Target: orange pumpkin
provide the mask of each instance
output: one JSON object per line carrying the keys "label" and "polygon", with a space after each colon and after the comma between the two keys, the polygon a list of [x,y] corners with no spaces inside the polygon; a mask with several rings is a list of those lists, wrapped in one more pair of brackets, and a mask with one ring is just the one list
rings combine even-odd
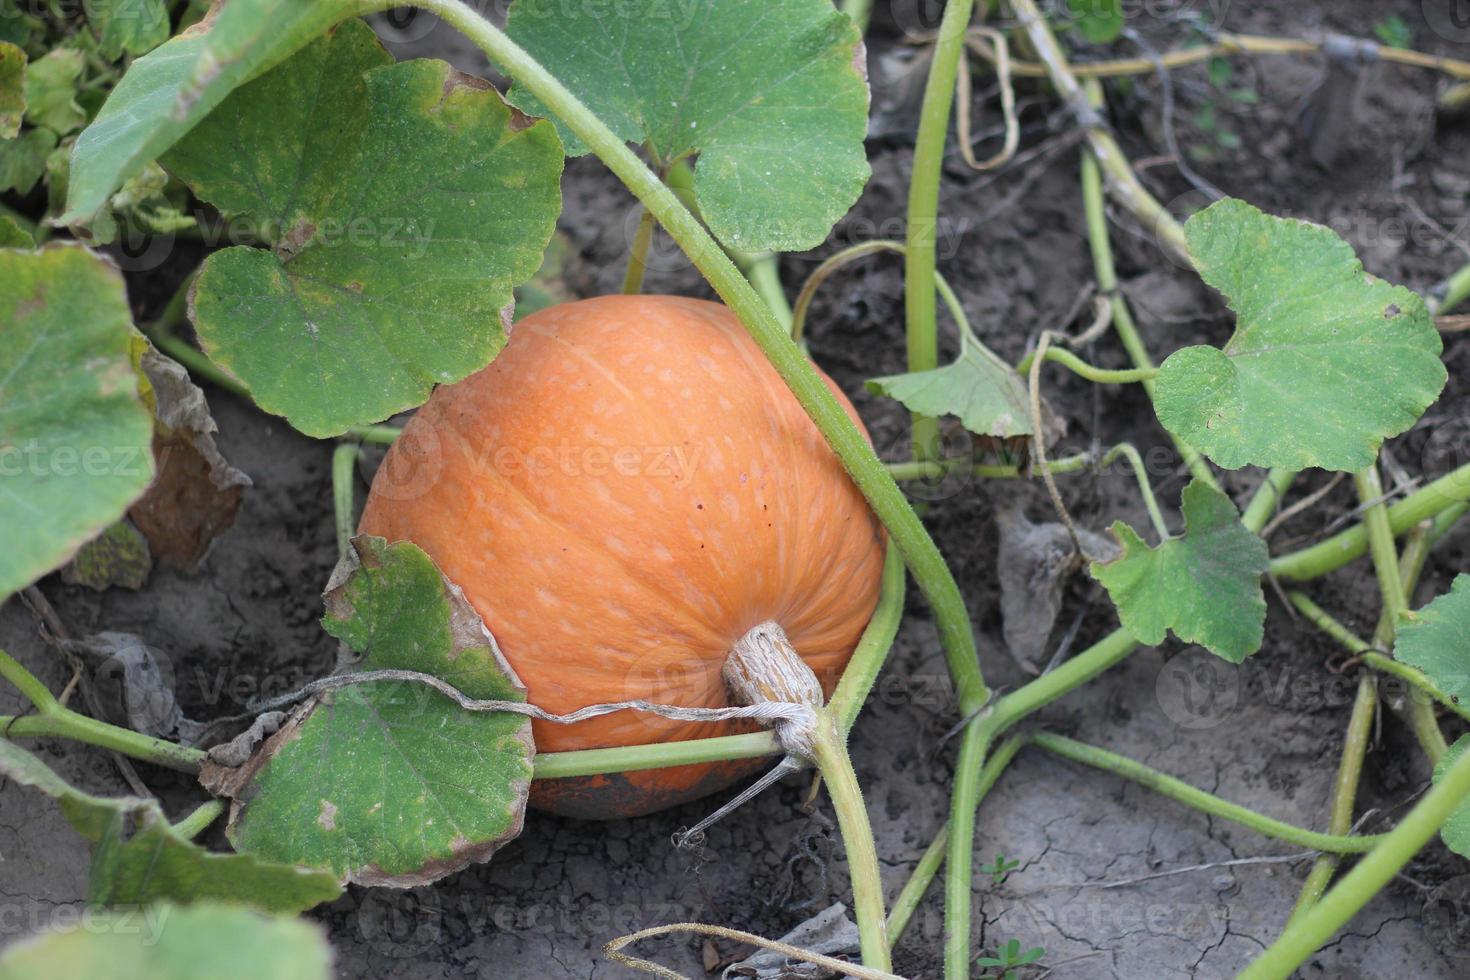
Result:
{"label": "orange pumpkin", "polygon": [[[679,705],[719,707],[730,704],[720,669],[734,642],[766,620],[779,624],[830,694],[878,600],[883,552],[882,529],[823,438],[733,314],[718,304],[677,297],[610,296],[547,308],[516,324],[504,352],[477,375],[438,389],[393,445],[375,480],[360,524],[363,532],[416,543],[463,589],[523,681],[532,702],[554,713],[634,698]],[[594,819],[639,815],[716,791],[761,767],[761,759],[536,782],[532,806]],[[535,721],[537,751],[546,752],[684,740],[750,730],[732,723],[685,723],[630,710],[569,725]],[[827,379],[855,422],[856,412]]]}

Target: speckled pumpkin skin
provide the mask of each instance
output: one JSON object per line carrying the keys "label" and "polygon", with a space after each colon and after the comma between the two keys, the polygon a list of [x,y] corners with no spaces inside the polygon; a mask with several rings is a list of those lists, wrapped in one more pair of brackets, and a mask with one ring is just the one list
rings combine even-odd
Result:
{"label": "speckled pumpkin skin", "polygon": [[[361,523],[362,532],[415,542],[465,591],[523,681],[532,702],[558,714],[595,703],[640,698],[663,703],[715,707],[729,704],[720,669],[732,644],[751,627],[770,619],[779,623],[830,694],[878,600],[883,554],[882,530],[832,451],[733,314],[721,305],[678,297],[610,296],[548,308],[516,324],[504,352],[477,375],[438,389],[390,450],[374,482]],[[643,814],[720,790],[768,762],[750,760],[536,782],[531,805],[575,817],[612,818]],[[690,724],[627,710],[573,725],[534,722],[537,750],[545,752],[682,740],[749,730],[733,724]],[[857,413],[824,375],[855,422]]]}

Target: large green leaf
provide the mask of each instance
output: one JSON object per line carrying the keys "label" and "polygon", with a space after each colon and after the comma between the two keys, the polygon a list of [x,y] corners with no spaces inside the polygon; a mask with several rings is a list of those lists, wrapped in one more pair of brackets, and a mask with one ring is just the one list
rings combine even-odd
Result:
{"label": "large green leaf", "polygon": [[163,160],[202,197],[255,230],[272,250],[236,246],[213,255],[206,261],[193,297],[193,315],[206,351],[247,385],[256,402],[311,435],[328,436],[423,403],[435,384],[457,381],[487,364],[506,342],[503,312],[513,300],[512,287],[535,274],[559,213],[562,152],[552,125],[521,118],[485,83],[430,60],[394,64],[365,24],[348,22],[227,100]]}
{"label": "large green leaf", "polygon": [[896,399],[913,412],[934,417],[950,414],[957,416],[968,432],[1005,439],[1033,434],[1027,387],[1015,370],[982,346],[969,342],[954,362],[936,369],[871,379],[867,383],[868,390]]}
{"label": "large green leaf", "polygon": [[9,140],[17,135],[25,112],[26,102],[24,82],[27,58],[23,49],[8,42],[0,41],[0,140]]}
{"label": "large green leaf", "polygon": [[1399,628],[1394,654],[1395,658],[1419,669],[1441,690],[1462,702],[1470,701],[1470,574],[1458,574],[1452,585],[1451,591],[1440,596],[1418,611]]}
{"label": "large green leaf", "polygon": [[241,903],[270,913],[295,914],[340,896],[341,888],[333,875],[324,871],[262,860],[258,856],[210,853],[178,833],[168,822],[156,800],[133,797],[102,798],[74,788],[46,766],[40,759],[11,742],[0,739],[0,775],[52,797],[76,831],[95,844],[88,901],[101,906],[134,907],[160,900],[181,904],[221,900]]}
{"label": "large green leaf", "polygon": [[[860,30],[826,0],[764,0],[747,2],[640,0],[569,4],[556,0],[514,0],[506,31],[576,94],[622,139],[645,144],[660,167],[698,153],[695,187],[699,208],[711,231],[727,245],[744,250],[799,250],[815,247],[856,200],[869,174],[863,143],[867,122],[867,86],[860,67]],[[512,88],[510,100],[532,114],[546,112],[525,89]],[[572,153],[586,152],[565,128],[562,135]]]}
{"label": "large green leaf", "polygon": [[1111,530],[1124,548],[1122,556],[1109,563],[1093,563],[1092,573],[1110,594],[1123,625],[1146,644],[1159,644],[1170,629],[1183,641],[1197,643],[1226,660],[1238,663],[1261,646],[1266,608],[1260,581],[1269,564],[1266,544],[1244,526],[1228,496],[1196,479],[1186,487],[1181,498],[1186,532],[1151,549],[1128,525],[1116,521]]}
{"label": "large green leaf", "polygon": [[1372,464],[1381,441],[1408,429],[1437,397],[1448,376],[1440,359],[1441,341],[1423,301],[1416,294],[1365,275],[1350,246],[1329,229],[1306,222],[1272,217],[1239,200],[1225,199],[1192,216],[1185,224],[1191,255],[1203,279],[1222,293],[1238,315],[1237,329],[1223,349],[1195,345],[1176,352],[1163,363],[1156,382],[1155,405],[1162,425],[1226,469],[1252,464],[1297,469],[1308,467],[1355,471]]}
{"label": "large green leaf", "polygon": [[[1470,799],[1457,806],[1440,830],[1442,841],[1453,851],[1463,857],[1470,857]],[[1470,733],[1460,737],[1444,754],[1436,764],[1433,773],[1433,780],[1437,784],[1466,751],[1470,751]]]}
{"label": "large green leaf", "polygon": [[122,278],[114,267],[79,246],[55,245],[38,252],[0,249],[0,543],[0,599],[63,563],[81,545],[121,517],[129,504],[143,493],[154,475],[151,414],[141,401],[129,353],[132,329]]}
{"label": "large green leaf", "polygon": [[[229,837],[241,849],[277,860],[330,868],[345,881],[405,887],[424,884],[483,860],[521,831],[534,754],[528,717],[510,712],[469,712],[426,685],[401,681],[376,681],[324,692],[306,704],[238,770],[205,771],[206,783],[235,797],[242,805],[232,816]],[[474,698],[524,701],[523,688],[462,593],[444,578],[430,558],[413,544],[360,536],[353,543],[360,565],[340,567],[326,596],[325,628],[363,656],[354,670],[405,669],[434,674]]]}
{"label": "large green leaf", "polygon": [[216,6],[206,19],[133,62],[91,123],[79,136],[73,149],[66,211],[58,220],[65,224],[85,223],[101,211],[114,191],[154,160],[214,109],[237,87],[290,56],[331,25],[353,15],[360,7],[358,0],[233,0]]}
{"label": "large green leaf", "polygon": [[0,980],[56,980],[60,978],[106,978],[110,980],[243,980],[329,980],[332,954],[319,926],[305,922],[263,916],[254,911],[229,905],[211,904],[184,908],[162,905],[89,915],[86,928],[43,934],[7,947],[0,957]]}

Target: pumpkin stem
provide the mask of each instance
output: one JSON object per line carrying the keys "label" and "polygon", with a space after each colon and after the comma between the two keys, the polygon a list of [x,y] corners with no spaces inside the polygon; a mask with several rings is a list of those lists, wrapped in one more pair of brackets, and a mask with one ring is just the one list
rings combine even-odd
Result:
{"label": "pumpkin stem", "polygon": [[769,703],[802,707],[807,710],[764,722],[774,729],[785,755],[780,763],[732,799],[691,828],[679,832],[674,839],[677,847],[684,848],[706,829],[785,776],[815,763],[817,754],[817,728],[826,714],[821,686],[814,673],[795,651],[784,631],[777,623],[768,621],[753,627],[734,644],[723,667],[722,673],[735,701],[750,706]]}
{"label": "pumpkin stem", "polygon": [[815,761],[815,735],[819,714],[823,711],[824,695],[820,684],[814,673],[792,646],[782,627],[769,621],[752,628],[735,643],[723,666],[723,676],[735,700],[746,705],[754,705],[766,702],[804,706],[809,710],[791,717],[776,720],[772,725],[786,753],[809,765]]}
{"label": "pumpkin stem", "polygon": [[683,842],[764,789],[770,783],[808,763],[817,765],[834,806],[847,855],[864,964],[884,971],[891,967],[882,884],[874,840],[860,789],[847,749],[846,739],[832,712],[824,705],[821,684],[778,624],[769,621],[752,628],[733,646],[722,673],[736,700],[749,704],[772,702],[807,706],[811,711],[771,722],[788,756],[771,772],[695,828],[680,837]]}

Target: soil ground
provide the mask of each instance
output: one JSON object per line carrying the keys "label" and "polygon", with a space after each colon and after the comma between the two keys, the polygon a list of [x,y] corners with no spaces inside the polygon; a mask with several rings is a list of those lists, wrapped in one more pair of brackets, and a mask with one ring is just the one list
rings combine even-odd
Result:
{"label": "soil ground", "polygon": [[[803,809],[807,780],[795,777],[714,827],[699,853],[676,851],[669,837],[709,812],[710,800],[633,821],[592,824],[532,813],[523,836],[485,865],[411,892],[358,888],[311,915],[329,930],[343,977],[481,978],[489,980],[633,976],[599,956],[602,943],[633,928],[686,920],[718,923],[775,937],[847,894],[845,867],[827,802]],[[1309,860],[1237,862],[1297,854],[1297,850],[1175,804],[1119,779],[1026,749],[983,804],[977,826],[976,869],[1002,853],[1021,864],[1001,886],[976,871],[974,928],[981,944],[1043,945],[1052,978],[1229,977],[1273,939],[1290,912]],[[1470,245],[1470,121],[1434,114],[1438,74],[1371,63],[1335,102],[1319,86],[1339,83],[1319,57],[1236,61],[1234,86],[1257,93],[1250,104],[1220,97],[1199,68],[1172,75],[1177,135],[1203,178],[1266,209],[1331,224],[1355,244],[1370,272],[1423,290],[1464,262]],[[210,389],[225,454],[254,479],[237,522],[194,573],[156,569],[144,591],[95,593],[48,579],[42,587],[73,631],[130,630],[169,656],[186,711],[197,718],[234,713],[256,694],[290,689],[332,667],[335,644],[318,628],[319,592],[334,562],[328,444],[308,439],[224,392]],[[1298,824],[1323,827],[1356,679],[1332,671],[1340,653],[1271,597],[1265,647],[1238,669],[1174,642],[1146,651],[1043,713],[1037,723],[1113,748],[1226,797]],[[1043,88],[1027,82],[1019,91],[1027,162],[976,175],[951,153],[943,184],[940,262],[984,341],[1015,360],[1042,328],[1063,327],[1079,290],[1092,279],[1068,120]],[[914,593],[889,664],[854,731],[852,753],[867,795],[891,897],[946,817],[954,747],[942,738],[956,720],[932,618]],[[1470,873],[1436,841],[1302,970],[1304,976],[1451,978],[1470,974]],[[813,308],[808,330],[814,356],[855,400],[886,458],[907,453],[905,415],[863,392],[863,379],[903,370],[902,270],[894,259],[872,258],[832,277]],[[1034,521],[1052,518],[1046,495],[1029,484],[955,481],[914,492],[967,597],[991,683],[1011,688],[1025,680],[1001,640],[994,513],[1019,498]],[[8,784],[0,789],[0,939],[64,919],[85,895],[86,850],[46,800]],[[1125,288],[1156,357],[1191,342],[1223,342],[1231,329],[1220,300],[1163,257],[1127,213],[1113,213]],[[823,248],[781,261],[790,292],[826,254],[865,237],[901,237],[914,122],[902,71],[889,71],[877,96],[869,189]],[[1219,4],[1208,5],[1225,30],[1303,37],[1334,30],[1362,36],[1393,13],[1413,28],[1416,49],[1470,56],[1470,30],[1456,35],[1447,3]],[[568,166],[562,227],[578,253],[570,284],[583,296],[617,290],[637,213],[626,193],[590,159]],[[1128,439],[1146,453],[1170,446],[1136,387],[1092,388],[1060,371],[1046,374],[1046,395],[1070,423],[1059,454]],[[1443,399],[1390,453],[1408,472],[1435,475],[1464,460],[1463,426],[1470,395],[1470,341],[1446,337],[1451,380]],[[1429,775],[1399,717],[1386,711],[1366,764],[1359,811],[1374,810],[1364,829],[1389,825],[1422,789]],[[1063,477],[1060,485],[1077,520],[1099,531],[1118,518],[1142,528],[1146,519],[1129,476],[1116,472]],[[1168,153],[1157,80],[1110,89],[1115,127],[1133,160]],[[1362,634],[1371,633],[1379,607],[1372,573],[1362,561],[1310,586],[1311,595]],[[897,949],[895,970],[908,977],[938,977],[942,906],[934,888]],[[0,643],[57,689],[67,678],[15,601],[0,609]],[[1116,625],[1107,599],[1082,579],[1071,584],[1051,649],[1075,621],[1077,651]],[[99,752],[43,742],[36,747],[62,774],[95,791],[127,791],[110,757]],[[918,23],[913,2],[879,6],[869,48],[874,66],[911,59],[900,29]],[[1434,551],[1417,595],[1422,603],[1469,565],[1470,534],[1459,530]],[[1354,504],[1346,482],[1319,507],[1276,531],[1273,551],[1313,537]],[[445,27],[413,22],[399,53],[436,54],[484,70]],[[183,254],[131,285],[141,316],[151,315],[198,256]],[[665,240],[651,269],[649,291],[708,294]],[[1173,47],[1190,36],[1180,5],[1128,22],[1146,44]],[[700,940],[649,941],[642,949],[685,976],[705,976]],[[1143,171],[1155,194],[1184,208],[1203,200],[1167,161]],[[200,797],[185,777],[142,766],[145,782],[179,813]],[[976,133],[997,125],[992,78],[976,74]],[[1172,462],[1153,473],[1160,499],[1174,512],[1182,482]],[[1088,356],[1109,367],[1125,363],[1115,341],[1101,340]],[[1260,475],[1247,470],[1226,479],[1239,500]],[[1197,124],[1206,103],[1220,121],[1212,135]],[[1300,482],[1292,500],[1326,483],[1318,473]],[[18,706],[0,690],[0,714]]]}

